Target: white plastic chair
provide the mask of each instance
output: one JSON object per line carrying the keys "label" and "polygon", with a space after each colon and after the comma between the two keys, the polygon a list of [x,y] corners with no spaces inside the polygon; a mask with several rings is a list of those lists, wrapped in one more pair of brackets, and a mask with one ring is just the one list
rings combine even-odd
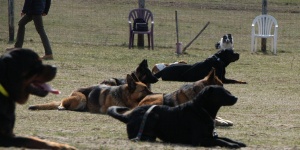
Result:
{"label": "white plastic chair", "polygon": [[277,21],[273,16],[269,15],[259,15],[253,20],[252,24],[251,43],[251,49],[252,53],[256,52],[257,48],[257,38],[273,38],[271,46],[271,50],[275,55],[276,53],[277,39],[278,25]]}

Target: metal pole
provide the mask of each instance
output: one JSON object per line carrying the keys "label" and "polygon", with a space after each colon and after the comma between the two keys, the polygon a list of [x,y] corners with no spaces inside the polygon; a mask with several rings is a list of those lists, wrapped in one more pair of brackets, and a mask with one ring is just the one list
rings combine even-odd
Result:
{"label": "metal pole", "polygon": [[[266,38],[262,38],[261,41],[261,48],[262,52],[266,53],[266,47],[267,39]],[[262,0],[262,14],[267,14],[267,0]]]}
{"label": "metal pole", "polygon": [[14,0],[8,0],[8,17],[9,33],[9,42],[13,42],[14,40]]}
{"label": "metal pole", "polygon": [[[137,45],[139,47],[144,47],[144,35],[142,34],[138,34],[138,38]],[[145,8],[145,0],[138,0],[139,6],[139,8]]]}
{"label": "metal pole", "polygon": [[179,39],[178,26],[178,22],[177,13],[177,9],[175,12],[175,17],[176,29],[177,43],[179,43]]}

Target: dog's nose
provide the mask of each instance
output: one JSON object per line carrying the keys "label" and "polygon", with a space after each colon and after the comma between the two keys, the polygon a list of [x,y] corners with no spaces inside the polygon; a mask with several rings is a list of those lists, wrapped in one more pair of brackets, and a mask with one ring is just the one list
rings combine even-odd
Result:
{"label": "dog's nose", "polygon": [[57,71],[57,67],[53,65],[45,65],[45,74],[47,74],[47,77],[50,79],[48,80],[52,80],[56,75]]}
{"label": "dog's nose", "polygon": [[57,72],[57,67],[53,65],[49,65],[50,72],[56,74]]}

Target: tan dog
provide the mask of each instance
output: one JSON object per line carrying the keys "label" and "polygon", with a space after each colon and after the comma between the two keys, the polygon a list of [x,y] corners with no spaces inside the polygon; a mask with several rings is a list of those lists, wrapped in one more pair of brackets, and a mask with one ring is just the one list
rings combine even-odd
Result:
{"label": "tan dog", "polygon": [[[177,90],[171,93],[166,94],[156,93],[148,95],[142,100],[141,101],[138,106],[147,105],[166,105],[171,106],[173,107],[191,100],[192,99],[205,87],[209,85],[219,85],[223,86],[223,84],[221,80],[215,75],[215,69],[213,68],[205,78],[201,80],[191,83],[186,84],[182,86]],[[222,119],[223,118],[217,117],[216,118],[216,125],[221,126],[232,126],[233,124],[231,121]]]}
{"label": "tan dog", "polygon": [[152,69],[152,73],[154,74],[162,70],[166,67],[171,65],[180,63],[185,64],[187,64],[187,62],[186,62],[182,60],[183,61],[180,61],[172,63],[161,63],[155,64],[153,68]]}
{"label": "tan dog", "polygon": [[110,86],[102,84],[89,87],[85,88],[80,88],[72,92],[70,96],[61,100],[61,102],[55,102],[44,104],[33,105],[28,108],[31,110],[47,110],[56,109],[63,110],[84,111],[88,111],[92,113],[106,113],[108,107],[113,106],[123,106],[127,107],[132,108],[136,107],[141,100],[147,95],[152,93],[145,84],[139,81],[133,72],[131,75],[127,75],[127,83],[119,86]]}

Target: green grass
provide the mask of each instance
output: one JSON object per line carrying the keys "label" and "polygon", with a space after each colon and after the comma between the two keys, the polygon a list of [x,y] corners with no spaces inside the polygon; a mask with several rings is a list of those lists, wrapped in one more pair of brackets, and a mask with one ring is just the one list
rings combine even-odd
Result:
{"label": "green grass", "polygon": [[[163,150],[174,149],[199,149],[192,147],[158,142],[154,143],[142,142],[132,142],[127,139],[126,129],[124,124],[106,115],[67,111],[27,111],[28,106],[32,104],[43,103],[61,99],[67,96],[76,88],[97,84],[103,80],[113,77],[124,77],[133,70],[143,59],[147,59],[150,67],[159,62],[172,62],[185,59],[188,63],[194,63],[203,60],[216,52],[213,46],[224,33],[232,33],[235,39],[235,50],[240,53],[240,60],[228,66],[226,77],[247,81],[247,85],[236,85],[228,84],[223,86],[240,99],[235,106],[221,108],[218,115],[234,122],[234,126],[229,128],[217,127],[218,135],[242,141],[248,145],[247,149],[300,149],[300,103],[299,99],[300,95],[300,75],[299,22],[299,13],[291,13],[291,11],[298,11],[300,6],[299,1],[281,0],[269,1],[269,13],[276,17],[279,23],[278,56],[272,55],[268,49],[268,54],[250,54],[250,25],[254,17],[260,13],[261,1],[240,0],[226,1],[217,0],[211,1],[207,0],[199,2],[195,0],[147,1],[146,6],[155,12],[155,51],[136,48],[132,50],[127,49],[128,37],[126,19],[128,11],[138,5],[135,1],[121,0],[110,1],[106,0],[90,0],[86,1],[72,0],[64,0],[62,1],[53,1],[49,15],[44,20],[46,30],[52,45],[55,59],[44,63],[56,65],[58,69],[58,74],[51,84],[54,88],[58,89],[63,93],[59,95],[49,95],[43,99],[32,95],[26,105],[17,105],[15,131],[16,135],[34,136],[53,141],[68,143],[80,149],[159,149]],[[174,15],[175,10],[179,11],[180,27],[180,40],[186,45],[208,21],[212,22],[203,33],[191,46],[187,51],[190,55],[183,55],[178,57],[174,54],[176,38],[175,32]],[[33,25],[27,25],[24,47],[33,48],[40,56],[44,54],[42,45]],[[172,82],[160,81],[152,86],[152,92],[174,92],[183,82]],[[13,46],[8,44],[7,15],[0,15],[0,49]],[[22,8],[22,1],[15,1],[16,25],[19,18],[18,10]],[[6,5],[1,5],[0,14],[6,14]],[[2,4],[7,4],[5,0],[0,0]]]}

